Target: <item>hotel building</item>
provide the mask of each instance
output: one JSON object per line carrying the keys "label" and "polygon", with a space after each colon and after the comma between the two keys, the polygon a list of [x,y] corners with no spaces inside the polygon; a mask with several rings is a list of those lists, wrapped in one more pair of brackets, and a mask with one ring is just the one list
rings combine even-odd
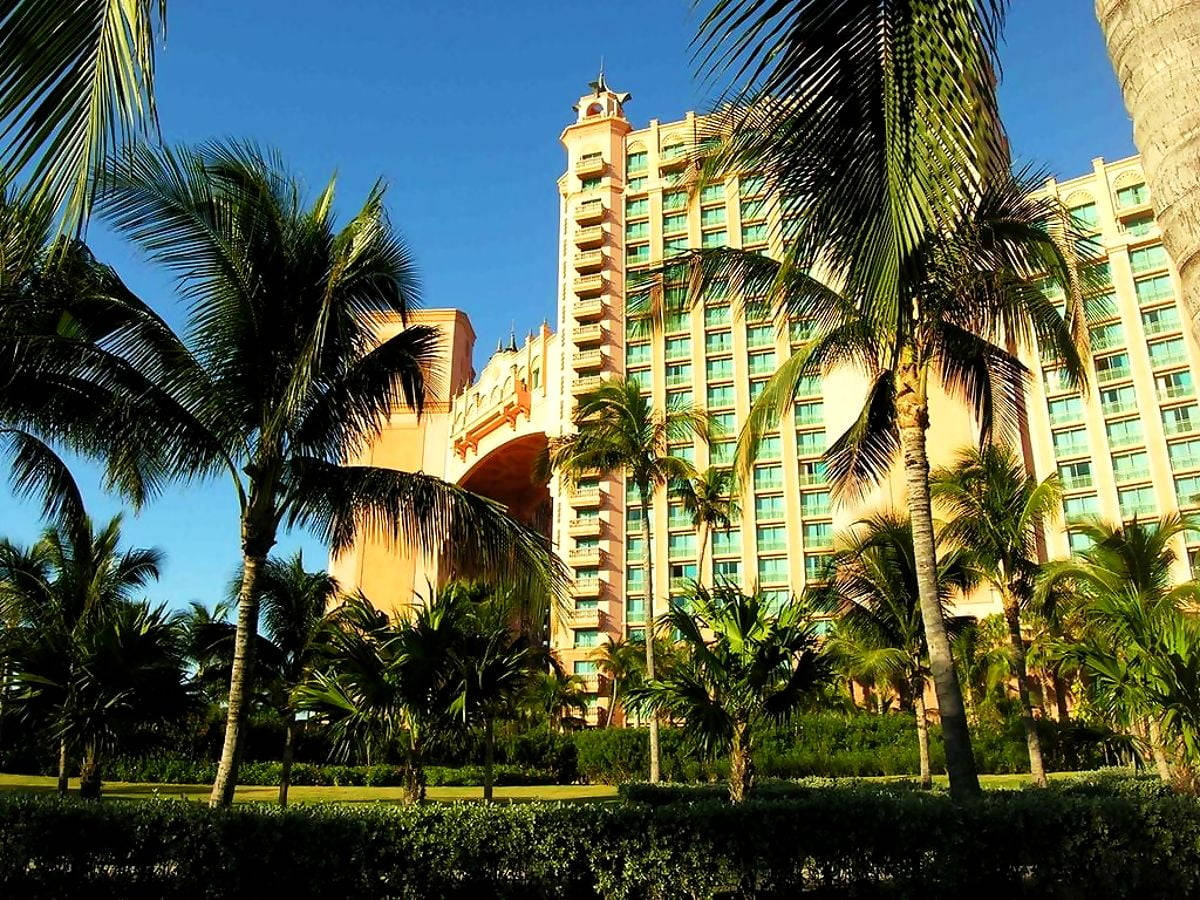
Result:
{"label": "hotel building", "polygon": [[[652,547],[643,546],[637,494],[619,475],[599,473],[574,485],[534,483],[531,463],[551,439],[569,430],[575,399],[607,378],[636,377],[659,408],[676,401],[702,406],[714,414],[724,434],[710,445],[685,443],[671,449],[701,468],[730,461],[736,436],[754,400],[778,366],[806,336],[805,323],[747,319],[736,299],[716,289],[690,312],[667,316],[661,333],[645,336],[627,322],[626,284],[631,274],[687,248],[731,246],[777,253],[781,204],[754,175],[735,176],[690,192],[683,184],[700,131],[697,116],[634,130],[624,111],[630,96],[609,89],[602,75],[575,107],[576,118],[562,133],[567,169],[559,180],[557,320],[518,342],[499,346],[478,375],[471,370],[474,333],[460,310],[430,310],[420,316],[443,330],[446,350],[441,392],[420,419],[400,409],[363,461],[434,474],[504,503],[514,515],[545,530],[572,574],[570,604],[552,615],[551,641],[567,669],[580,675],[597,697],[593,717],[602,719],[606,693],[593,656],[608,638],[640,634],[652,595],[657,616],[681,583],[722,576],[771,591],[793,592],[821,576],[837,533],[873,510],[904,507],[902,483],[894,476],[852,509],[833,503],[821,455],[861,409],[865,382],[854,372],[834,372],[803,385],[793,409],[763,443],[734,526],[715,533],[700,572],[696,530],[684,509],[662,490],[653,498]],[[1082,538],[1069,526],[1090,515],[1114,521],[1200,507],[1200,413],[1195,392],[1198,345],[1183,329],[1176,273],[1161,244],[1138,160],[1133,158],[1112,163],[1095,160],[1090,174],[1045,185],[1093,235],[1077,247],[1111,287],[1087,304],[1095,369],[1083,394],[1064,385],[1054,360],[1029,347],[1024,354],[1031,372],[1022,453],[1038,478],[1058,471],[1066,491],[1062,515],[1046,536],[1050,556],[1065,556]],[[437,577],[435,563],[366,539],[331,563],[334,574],[390,612],[406,607]],[[977,437],[974,423],[957,402],[939,394],[931,397],[931,462],[945,463]],[[999,607],[982,593],[959,606],[963,613],[986,615]],[[1177,577],[1187,578],[1190,551],[1181,546]],[[648,591],[644,560],[652,553],[655,590]]]}

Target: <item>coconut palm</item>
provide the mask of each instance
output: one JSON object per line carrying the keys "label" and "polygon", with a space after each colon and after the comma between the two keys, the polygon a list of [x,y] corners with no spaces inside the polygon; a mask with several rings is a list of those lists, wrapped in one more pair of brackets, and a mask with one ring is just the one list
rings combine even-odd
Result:
{"label": "coconut palm", "polygon": [[1001,709],[1009,683],[1011,667],[1009,660],[1009,640],[1003,615],[997,614],[978,619],[971,617],[960,617],[955,620],[951,643],[954,657],[960,672],[960,681],[966,688],[973,722],[1001,720],[1005,717]]}
{"label": "coconut palm", "polygon": [[286,807],[293,761],[297,709],[292,695],[306,681],[323,657],[330,625],[339,613],[336,604],[341,597],[338,581],[324,571],[306,571],[301,552],[297,552],[288,559],[269,558],[257,584],[258,597],[267,646],[260,651],[264,669],[262,678],[273,697],[273,704],[283,716],[285,732],[279,790],[279,804]]}
{"label": "coconut palm", "polygon": [[765,724],[784,722],[831,678],[830,658],[821,647],[811,605],[801,598],[793,597],[781,605],[759,593],[744,596],[735,586],[725,584],[710,589],[695,585],[685,604],[673,605],[663,618],[663,625],[674,629],[685,648],[686,657],[663,678],[650,678],[628,693],[630,705],[677,718],[700,751],[708,755],[727,752],[730,760],[729,792],[732,803],[742,803],[754,786],[753,742],[755,730]]}
{"label": "coconut palm", "polygon": [[[830,587],[840,601],[839,615],[827,649],[848,677],[885,686],[913,709],[917,725],[921,786],[932,787],[927,710],[924,697],[930,669],[918,587],[918,573],[910,523],[894,513],[884,513],[862,521],[840,541],[834,555],[835,578]],[[938,588],[943,627],[951,637],[957,632],[947,612],[954,593],[970,589],[977,577],[965,552],[955,549],[943,549],[939,554]]]}
{"label": "coconut palm", "polygon": [[565,673],[560,666],[555,665],[546,670],[533,670],[517,703],[533,724],[545,721],[555,730],[560,731],[566,728],[576,728],[584,725],[588,698],[581,676]]}
{"label": "coconut palm", "polygon": [[739,504],[733,493],[734,487],[732,469],[728,467],[710,466],[687,481],[679,482],[672,486],[673,493],[682,500],[684,510],[690,517],[697,532],[698,554],[698,571],[703,571],[705,554],[713,531],[717,529],[727,530],[739,513]]}
{"label": "coconut palm", "polygon": [[5,542],[0,545],[0,606],[5,620],[14,624],[4,634],[6,667],[24,687],[21,702],[30,721],[44,729],[58,744],[58,790],[66,792],[71,751],[82,747],[88,755],[89,772],[96,771],[95,757],[112,733],[103,702],[114,702],[113,716],[130,712],[123,699],[106,693],[113,682],[96,682],[98,666],[110,664],[113,644],[137,638],[139,629],[145,628],[162,647],[174,646],[162,629],[177,630],[160,611],[144,609],[130,613],[136,594],[157,577],[162,555],[155,549],[120,550],[121,522],[119,515],[97,530],[86,517],[70,526],[49,528],[32,548],[21,548]]}
{"label": "coconut palm", "polygon": [[85,224],[105,163],[130,144],[157,132],[154,92],[155,46],[165,28],[166,0],[83,0],[67,3],[49,3],[44,0],[8,0],[0,17],[0,119],[6,123],[0,166],[7,173],[28,171],[32,196],[54,209],[63,208],[65,230],[73,231]]}
{"label": "coconut palm", "polygon": [[1171,571],[1178,559],[1173,545],[1183,533],[1199,529],[1195,522],[1171,513],[1150,524],[1134,521],[1117,527],[1099,522],[1078,526],[1092,544],[1069,560],[1048,563],[1037,587],[1041,595],[1066,583],[1083,596],[1085,633],[1081,644],[1066,649],[1087,671],[1094,702],[1119,724],[1137,730],[1144,722],[1151,751],[1159,762],[1160,773],[1167,775],[1166,756],[1175,755],[1181,775],[1192,782],[1200,756],[1200,626],[1194,613],[1200,598],[1200,584],[1193,580],[1175,584]]}
{"label": "coconut palm", "polygon": [[339,553],[364,529],[439,555],[445,567],[541,581],[545,593],[552,568],[545,539],[509,518],[499,505],[424,474],[343,463],[358,458],[398,405],[422,410],[439,337],[433,328],[408,325],[380,344],[377,334],[381,321],[405,317],[416,301],[416,276],[408,250],[388,225],[380,186],[343,228],[333,216],[334,183],[328,184],[311,204],[277,156],[245,143],[225,143],[176,150],[137,148],[112,167],[100,205],[107,221],[175,275],[191,305],[190,337],[171,343],[171,367],[155,387],[176,402],[167,419],[187,422],[190,471],[198,475],[229,474],[238,500],[242,569],[225,738],[211,803],[231,803],[249,691],[259,607],[257,583],[280,528],[299,526],[315,530]]}
{"label": "coconut palm", "polygon": [[[688,406],[672,406],[662,411],[654,409],[651,399],[642,393],[637,379],[612,380],[581,396],[573,421],[575,432],[552,442],[548,456],[549,467],[559,472],[567,482],[576,481],[582,474],[593,471],[626,477],[638,490],[645,560],[647,592],[646,629],[648,638],[653,629],[655,598],[650,520],[654,490],[669,484],[690,480],[696,472],[687,460],[670,454],[670,444],[698,437],[706,441],[711,431],[711,419],[705,412]],[[658,782],[660,775],[658,721],[651,717],[649,738],[650,782]],[[652,641],[646,640],[646,672],[649,679],[656,677]]]}
{"label": "coconut palm", "polygon": [[619,706],[622,686],[627,688],[636,684],[644,670],[644,652],[626,637],[614,638],[610,636],[594,653],[598,669],[610,682],[609,708],[606,724],[609,728],[615,724],[615,716]]}
{"label": "coconut palm", "polygon": [[1200,35],[1200,9],[1193,3],[1164,0],[1096,0],[1095,8],[1132,123],[1135,143],[1141,152],[1147,182],[1162,231],[1163,242],[1173,260],[1178,262],[1183,298],[1195,328],[1200,309],[1200,215],[1200,190],[1196,174],[1200,169],[1200,153],[1195,146],[1193,120],[1196,96],[1200,93],[1200,67],[1194,50]]}
{"label": "coconut palm", "polygon": [[1048,786],[1030,693],[1026,640],[1022,632],[1022,613],[1032,602],[1044,527],[1061,505],[1062,491],[1057,472],[1040,481],[1027,473],[1021,459],[1011,450],[994,443],[981,448],[964,449],[950,466],[935,471],[931,484],[933,500],[942,506],[949,517],[942,534],[949,540],[972,549],[975,559],[1000,596],[1010,641],[1012,669],[1021,709],[1032,778],[1036,786]]}

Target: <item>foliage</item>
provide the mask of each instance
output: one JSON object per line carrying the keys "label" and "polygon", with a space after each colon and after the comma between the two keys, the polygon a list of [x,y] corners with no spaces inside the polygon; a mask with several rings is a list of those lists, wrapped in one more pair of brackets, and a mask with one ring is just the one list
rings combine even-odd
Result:
{"label": "foliage", "polygon": [[29,897],[218,898],[254,895],[311,898],[334,896],[395,897],[625,898],[791,896],[806,891],[836,891],[839,896],[959,896],[970,890],[982,896],[1125,897],[1188,895],[1200,870],[1200,806],[1195,799],[1098,782],[1079,789],[991,793],[972,804],[954,804],[943,795],[827,786],[736,806],[715,800],[681,804],[563,804],[304,807],[284,811],[259,805],[221,811],[173,801],[97,805],[25,796],[0,797],[0,891]]}

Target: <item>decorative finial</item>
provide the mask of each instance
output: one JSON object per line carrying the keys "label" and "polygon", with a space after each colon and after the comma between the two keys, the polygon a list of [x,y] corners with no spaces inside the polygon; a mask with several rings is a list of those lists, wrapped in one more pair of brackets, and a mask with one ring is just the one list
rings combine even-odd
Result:
{"label": "decorative finial", "polygon": [[599,72],[597,79],[588,84],[594,91],[597,96],[609,90],[605,79],[604,58],[603,55],[601,58]]}
{"label": "decorative finial", "polygon": [[515,319],[510,324],[510,340],[508,348],[508,352],[515,353],[519,350],[515,338]]}

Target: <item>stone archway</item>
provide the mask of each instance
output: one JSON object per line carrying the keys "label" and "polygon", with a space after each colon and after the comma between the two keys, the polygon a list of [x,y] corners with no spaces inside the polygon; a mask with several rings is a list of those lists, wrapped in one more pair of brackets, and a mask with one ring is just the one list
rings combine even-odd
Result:
{"label": "stone archway", "polygon": [[548,482],[535,480],[534,472],[537,459],[546,452],[548,442],[545,434],[538,432],[518,437],[504,443],[489,452],[474,464],[459,480],[459,485],[472,492],[492,499],[504,505],[511,516],[550,537],[552,504]]}

